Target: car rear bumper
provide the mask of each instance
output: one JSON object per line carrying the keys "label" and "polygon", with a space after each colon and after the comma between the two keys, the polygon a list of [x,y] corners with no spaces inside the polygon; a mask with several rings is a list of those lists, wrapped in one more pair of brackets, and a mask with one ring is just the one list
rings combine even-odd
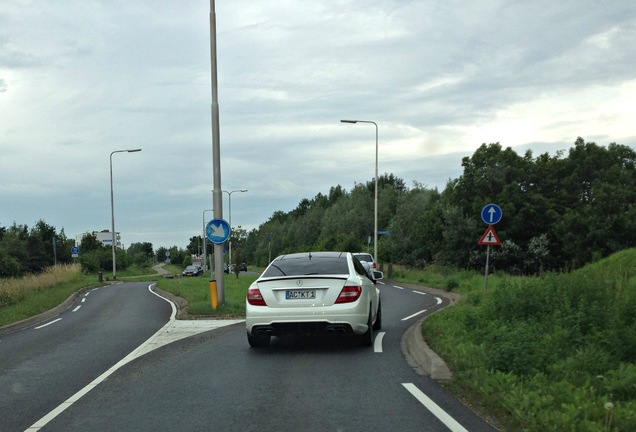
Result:
{"label": "car rear bumper", "polygon": [[270,325],[254,325],[251,330],[251,334],[255,336],[283,336],[293,334],[354,334],[355,332],[349,323],[341,323],[337,324],[325,322],[297,322],[295,323],[274,323]]}
{"label": "car rear bumper", "polygon": [[275,311],[279,313],[273,314],[271,310],[265,310],[261,313],[257,312],[258,307],[251,307],[257,311],[246,314],[246,325],[247,331],[254,335],[259,332],[264,332],[271,336],[280,336],[290,334],[328,334],[332,333],[343,334],[351,333],[360,334],[364,334],[368,329],[368,310],[360,310],[357,308],[347,313],[335,314],[314,314],[308,315],[286,314],[282,311]]}

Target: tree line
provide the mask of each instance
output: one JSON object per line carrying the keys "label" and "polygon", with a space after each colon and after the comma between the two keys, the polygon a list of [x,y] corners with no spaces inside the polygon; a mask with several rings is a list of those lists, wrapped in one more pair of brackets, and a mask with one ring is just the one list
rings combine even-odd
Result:
{"label": "tree line", "polygon": [[[378,228],[388,234],[379,236],[378,253],[380,262],[422,267],[430,262],[462,268],[481,269],[485,264],[486,247],[476,244],[487,227],[481,219],[481,209],[490,202],[501,206],[503,217],[495,228],[502,245],[491,249],[490,261],[494,268],[515,274],[534,274],[546,270],[570,270],[623,249],[636,246],[636,153],[630,147],[613,143],[605,147],[578,138],[568,152],[558,151],[553,157],[547,152],[535,157],[530,150],[521,156],[509,147],[504,149],[499,143],[482,144],[471,157],[462,158],[463,175],[456,179],[449,179],[443,191],[415,182],[411,188],[392,174],[384,174],[378,178]],[[241,244],[246,260],[262,266],[277,255],[303,250],[369,250],[374,224],[374,182],[368,181],[347,191],[339,185],[332,187],[327,195],[319,193],[312,199],[304,199],[290,212],[275,212],[269,220],[247,234]]]}
{"label": "tree line", "polygon": [[[501,206],[503,217],[495,228],[503,245],[491,248],[490,261],[493,269],[516,274],[534,274],[548,270],[570,270],[627,248],[636,246],[636,153],[628,146],[612,143],[605,147],[578,138],[568,152],[560,151],[552,156],[547,152],[534,157],[530,150],[521,156],[509,147],[504,149],[499,143],[482,144],[471,157],[462,158],[463,175],[449,180],[442,192],[416,181],[408,188],[403,180],[389,173],[378,177],[378,228],[387,234],[379,235],[378,252],[380,262],[420,267],[435,263],[469,269],[482,269],[485,264],[486,247],[476,243],[487,228],[480,216],[481,209],[490,202]],[[249,232],[239,226],[234,228],[231,237],[234,262],[263,266],[278,255],[306,250],[332,250],[363,251],[372,250],[375,181],[358,183],[349,191],[339,185],[331,187],[328,194],[319,193],[311,199],[302,199],[296,208],[288,212],[277,211],[264,223]],[[0,278],[38,272],[55,263],[72,262],[71,249],[75,241],[40,219],[31,229],[25,225],[0,226]],[[191,256],[200,254],[204,239],[195,235],[185,248],[173,247],[154,250],[151,243],[134,243],[126,251],[117,249],[117,265],[121,270],[132,264],[165,261],[169,256],[172,263],[188,265]],[[86,234],[80,245],[80,261],[86,272],[112,269],[112,250],[100,244],[94,236]],[[208,241],[207,250],[212,252],[213,246]]]}
{"label": "tree line", "polygon": [[[0,278],[17,277],[27,274],[39,273],[48,267],[58,264],[80,263],[83,271],[88,272],[108,271],[112,269],[112,249],[110,245],[103,245],[97,238],[95,234],[85,232],[79,245],[74,238],[68,238],[63,229],[59,232],[52,226],[40,219],[33,227],[15,223],[8,227],[0,227]],[[160,247],[155,251],[151,242],[133,243],[125,250],[121,248],[116,248],[116,261],[118,270],[124,270],[131,265],[142,267],[148,266],[156,262],[166,262],[170,257],[170,262],[180,265],[187,265],[191,263],[191,254],[196,253],[196,238],[192,238],[188,248],[181,248],[174,246],[170,248]],[[81,253],[76,258],[72,254],[73,246],[78,246]]]}

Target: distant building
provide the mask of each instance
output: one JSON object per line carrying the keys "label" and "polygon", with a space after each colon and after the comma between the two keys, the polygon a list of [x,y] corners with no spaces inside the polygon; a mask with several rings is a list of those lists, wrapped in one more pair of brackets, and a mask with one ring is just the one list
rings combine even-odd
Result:
{"label": "distant building", "polygon": [[[102,245],[106,246],[111,247],[112,243],[112,235],[111,231],[107,230],[100,231],[93,231],[91,234],[95,235],[97,239]],[[118,248],[122,248],[120,232],[116,232],[116,245]],[[76,235],[75,242],[76,240],[76,246],[80,244],[83,238],[87,233]]]}

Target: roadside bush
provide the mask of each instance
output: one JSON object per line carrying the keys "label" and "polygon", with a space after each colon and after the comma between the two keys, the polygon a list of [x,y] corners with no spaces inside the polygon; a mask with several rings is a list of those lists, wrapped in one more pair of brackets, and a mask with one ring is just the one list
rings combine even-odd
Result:
{"label": "roadside bush", "polygon": [[452,278],[450,279],[448,279],[445,285],[446,291],[451,292],[457,288],[459,287],[459,283],[456,279]]}
{"label": "roadside bush", "polygon": [[82,253],[79,257],[79,261],[83,272],[86,274],[98,272],[100,269],[100,261],[98,256],[97,251],[90,251],[92,252]]}

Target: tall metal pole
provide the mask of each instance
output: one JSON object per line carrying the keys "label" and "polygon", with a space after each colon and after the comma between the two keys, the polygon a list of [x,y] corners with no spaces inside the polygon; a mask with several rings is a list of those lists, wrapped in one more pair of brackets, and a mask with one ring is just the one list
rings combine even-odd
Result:
{"label": "tall metal pole", "polygon": [[[217,219],[223,219],[222,195],[221,182],[220,155],[219,111],[218,97],[217,70],[216,29],[215,6],[215,0],[210,0],[210,38],[211,60],[211,89],[212,99],[211,110],[212,132],[213,177],[213,205],[214,217]],[[223,263],[223,244],[214,244],[214,262],[217,292],[219,304],[224,304],[224,286]]]}
{"label": "tall metal pole", "polygon": [[362,120],[341,120],[342,123],[365,123],[374,124],[376,133],[375,135],[376,139],[375,150],[375,181],[374,204],[374,262],[378,265],[378,246],[377,248],[378,240],[378,127],[377,123],[372,121]]}
{"label": "tall metal pole", "polygon": [[138,152],[142,149],[128,149],[124,150],[120,150],[114,151],[110,153],[110,186],[111,208],[111,214],[112,242],[111,246],[112,250],[112,275],[114,281],[116,278],[116,233],[115,229],[114,206],[113,185],[112,162],[112,157],[114,153],[127,152]]}

